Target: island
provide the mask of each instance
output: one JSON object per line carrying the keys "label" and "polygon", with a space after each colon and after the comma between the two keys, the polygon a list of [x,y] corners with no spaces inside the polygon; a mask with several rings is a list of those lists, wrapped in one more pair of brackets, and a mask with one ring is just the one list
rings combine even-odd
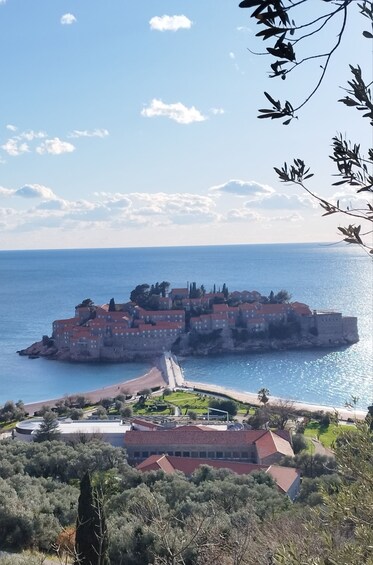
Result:
{"label": "island", "polygon": [[208,293],[203,285],[199,286],[194,282],[183,288],[170,288],[170,283],[164,281],[160,283],[138,285],[131,293],[129,303],[116,303],[113,297],[107,304],[96,305],[89,297],[76,306],[74,318],[54,320],[51,337],[46,335],[39,341],[17,353],[33,358],[41,356],[53,359],[68,360],[76,362],[121,362],[151,359],[167,350],[182,356],[254,352],[287,349],[319,347],[339,347],[356,343],[359,339],[356,317],[347,317],[336,311],[312,310],[307,304],[291,301],[290,295],[284,290],[264,296],[257,291],[229,291],[225,283],[220,289],[215,286]]}

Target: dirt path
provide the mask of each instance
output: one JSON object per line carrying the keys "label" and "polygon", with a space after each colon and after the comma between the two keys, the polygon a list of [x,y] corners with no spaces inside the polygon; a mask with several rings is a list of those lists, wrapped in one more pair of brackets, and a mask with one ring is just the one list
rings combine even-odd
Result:
{"label": "dirt path", "polygon": [[315,450],[314,453],[317,454],[326,456],[330,457],[334,457],[334,452],[330,449],[323,446],[320,441],[315,438],[311,438],[311,440]]}

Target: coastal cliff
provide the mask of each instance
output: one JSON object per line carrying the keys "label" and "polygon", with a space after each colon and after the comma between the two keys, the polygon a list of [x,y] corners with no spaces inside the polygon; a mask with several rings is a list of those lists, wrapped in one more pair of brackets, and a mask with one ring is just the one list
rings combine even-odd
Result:
{"label": "coastal cliff", "polygon": [[288,349],[297,349],[346,346],[359,341],[356,317],[343,317],[340,312],[311,310],[307,304],[289,301],[290,296],[283,290],[266,298],[256,291],[236,291],[229,293],[227,287],[223,285],[224,292],[216,291],[208,293],[197,288],[194,283],[188,288],[167,290],[166,283],[162,283],[162,295],[153,284],[154,292],[144,296],[144,288],[150,285],[139,285],[131,295],[131,302],[117,305],[113,299],[107,304],[98,307],[88,298],[76,307],[74,318],[53,321],[53,334],[18,352],[20,355],[78,362],[121,362],[152,359],[167,349],[184,356],[260,352]]}

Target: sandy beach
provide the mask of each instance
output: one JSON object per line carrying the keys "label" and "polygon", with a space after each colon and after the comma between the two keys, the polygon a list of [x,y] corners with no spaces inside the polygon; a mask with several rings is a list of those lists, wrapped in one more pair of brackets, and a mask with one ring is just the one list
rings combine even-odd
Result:
{"label": "sandy beach", "polygon": [[[87,391],[72,394],[71,396],[75,396],[82,395],[92,403],[96,403],[103,398],[109,397],[112,398],[123,392],[130,394],[135,394],[141,390],[147,388],[162,387],[167,386],[161,372],[158,368],[154,367],[147,373],[137,378],[107,386],[96,390],[85,392]],[[31,416],[43,406],[54,407],[57,401],[66,397],[63,397],[26,404],[25,405],[26,410]]]}
{"label": "sandy beach", "polygon": [[[190,381],[184,381],[184,386],[190,388],[196,388],[207,393],[215,393],[221,395],[226,395],[235,400],[240,402],[249,403],[255,406],[259,406],[260,404],[256,393],[242,392],[232,389],[228,389],[224,387],[216,385]],[[294,408],[297,410],[306,410],[312,412],[321,411],[334,413],[336,409],[341,420],[346,420],[349,418],[356,418],[362,421],[366,416],[366,412],[359,410],[355,411],[344,408],[327,406],[294,401]],[[269,405],[278,403],[279,401],[283,401],[286,399],[270,396]]]}
{"label": "sandy beach", "polygon": [[[164,378],[162,372],[154,366],[150,371],[140,377],[91,391],[84,391],[70,395],[72,396],[83,395],[93,404],[98,402],[103,398],[109,397],[112,398],[123,392],[130,394],[135,394],[145,388],[166,387],[167,383]],[[213,394],[224,395],[241,402],[248,403],[255,406],[259,406],[260,404],[256,393],[244,392],[226,388],[222,386],[192,381],[184,381],[182,386],[186,388],[196,389]],[[346,420],[349,418],[356,418],[362,420],[366,417],[366,412],[359,410],[355,411],[340,407],[336,407],[312,404],[298,401],[294,401],[294,408],[298,410],[306,410],[312,412],[318,411],[331,412],[337,411],[341,420]],[[53,399],[26,404],[25,407],[27,411],[31,416],[43,406],[47,406],[54,407],[57,401],[66,397],[62,397]],[[270,396],[269,405],[274,404],[284,399],[276,397]]]}

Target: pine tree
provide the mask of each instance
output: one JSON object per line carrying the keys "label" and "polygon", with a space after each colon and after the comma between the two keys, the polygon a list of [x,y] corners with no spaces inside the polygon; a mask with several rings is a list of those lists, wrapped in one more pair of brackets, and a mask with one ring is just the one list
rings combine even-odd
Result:
{"label": "pine tree", "polygon": [[109,565],[110,561],[107,555],[108,541],[106,522],[100,498],[97,489],[93,488],[91,483],[88,471],[83,477],[80,483],[80,494],[78,504],[78,513],[76,531],[75,553],[76,555],[74,565]]}
{"label": "pine tree", "polygon": [[35,440],[38,442],[47,441],[58,440],[60,437],[59,425],[57,417],[55,413],[51,411],[46,411],[43,417],[43,420],[38,429],[35,436]]}

